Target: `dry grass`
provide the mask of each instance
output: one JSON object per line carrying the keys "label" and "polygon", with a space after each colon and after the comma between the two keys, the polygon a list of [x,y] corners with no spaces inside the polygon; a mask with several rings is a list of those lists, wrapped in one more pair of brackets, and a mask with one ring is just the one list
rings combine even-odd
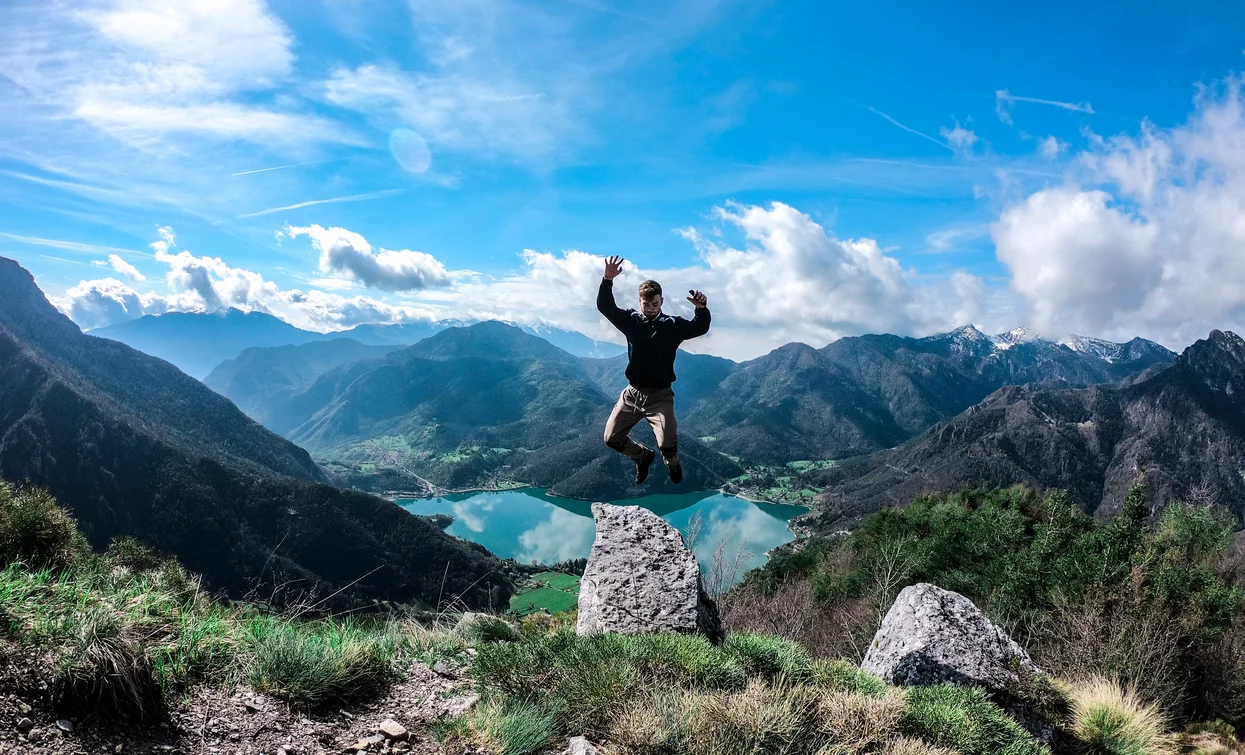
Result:
{"label": "dry grass", "polygon": [[892,688],[881,695],[869,696],[844,692],[833,692],[821,698],[818,702],[821,731],[840,747],[836,752],[849,753],[862,753],[889,740],[899,728],[905,706],[904,693]]}
{"label": "dry grass", "polygon": [[908,737],[900,737],[889,741],[879,750],[880,755],[958,755],[955,751],[927,743],[919,739]]}
{"label": "dry grass", "polygon": [[1143,703],[1133,690],[1128,690],[1111,681],[1097,677],[1072,685],[1071,695],[1072,709],[1072,730],[1090,755],[1174,755],[1177,751],[1171,737],[1165,733],[1165,721],[1156,705]]}

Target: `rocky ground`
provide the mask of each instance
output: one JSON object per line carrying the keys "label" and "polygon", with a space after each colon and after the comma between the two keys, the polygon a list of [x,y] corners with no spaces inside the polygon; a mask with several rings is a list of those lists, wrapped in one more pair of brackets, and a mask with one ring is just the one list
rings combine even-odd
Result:
{"label": "rocky ground", "polygon": [[393,686],[384,698],[360,706],[322,711],[300,711],[275,698],[241,687],[230,690],[206,687],[191,691],[155,724],[137,724],[94,713],[65,717],[54,714],[47,680],[49,675],[37,657],[7,658],[0,670],[0,755],[82,755],[102,753],[125,755],[319,755],[323,753],[380,753],[384,755],[429,755],[445,752],[430,732],[430,726],[443,716],[462,713],[476,702],[469,683],[460,678],[461,669],[439,662],[434,669],[423,663],[413,663],[405,680]]}

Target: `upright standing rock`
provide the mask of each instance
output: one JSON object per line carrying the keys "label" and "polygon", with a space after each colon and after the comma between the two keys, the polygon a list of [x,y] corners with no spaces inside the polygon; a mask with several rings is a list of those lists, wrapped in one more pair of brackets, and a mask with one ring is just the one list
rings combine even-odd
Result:
{"label": "upright standing rock", "polygon": [[592,510],[596,525],[596,535],[579,592],[577,633],[581,635],[606,632],[630,634],[666,631],[705,634],[714,644],[725,638],[716,604],[704,591],[696,557],[686,546],[679,532],[655,514],[640,507],[593,503]]}
{"label": "upright standing rock", "polygon": [[1025,650],[985,617],[968,598],[927,583],[918,583],[901,591],[871,642],[861,668],[894,685],[914,686],[958,683],[984,687],[993,691],[1014,694],[1022,682],[1019,674],[1035,675],[1041,673]]}

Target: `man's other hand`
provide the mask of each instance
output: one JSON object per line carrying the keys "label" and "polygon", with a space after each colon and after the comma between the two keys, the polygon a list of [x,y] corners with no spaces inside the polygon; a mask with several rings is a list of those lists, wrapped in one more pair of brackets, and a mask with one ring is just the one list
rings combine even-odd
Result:
{"label": "man's other hand", "polygon": [[604,278],[607,280],[612,280],[622,273],[622,265],[624,260],[619,256],[611,256],[605,260]]}
{"label": "man's other hand", "polygon": [[689,294],[691,294],[687,299],[694,304],[695,308],[703,308],[707,306],[707,298],[701,291],[695,290],[689,290]]}

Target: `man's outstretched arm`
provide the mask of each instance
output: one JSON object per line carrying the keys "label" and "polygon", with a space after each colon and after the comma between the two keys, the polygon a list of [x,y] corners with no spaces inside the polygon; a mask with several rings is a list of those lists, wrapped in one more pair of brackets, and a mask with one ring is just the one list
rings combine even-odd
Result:
{"label": "man's outstretched arm", "polygon": [[628,313],[618,307],[614,298],[612,286],[613,279],[621,273],[623,259],[614,255],[606,260],[604,274],[598,291],[597,302],[598,311],[602,314],[618,329],[626,335],[630,321]]}
{"label": "man's outstretched arm", "polygon": [[693,320],[683,322],[685,323],[682,336],[684,340],[701,336],[706,334],[710,327],[711,316],[707,306],[707,298],[701,291],[690,291],[687,299],[693,303],[695,307]]}

